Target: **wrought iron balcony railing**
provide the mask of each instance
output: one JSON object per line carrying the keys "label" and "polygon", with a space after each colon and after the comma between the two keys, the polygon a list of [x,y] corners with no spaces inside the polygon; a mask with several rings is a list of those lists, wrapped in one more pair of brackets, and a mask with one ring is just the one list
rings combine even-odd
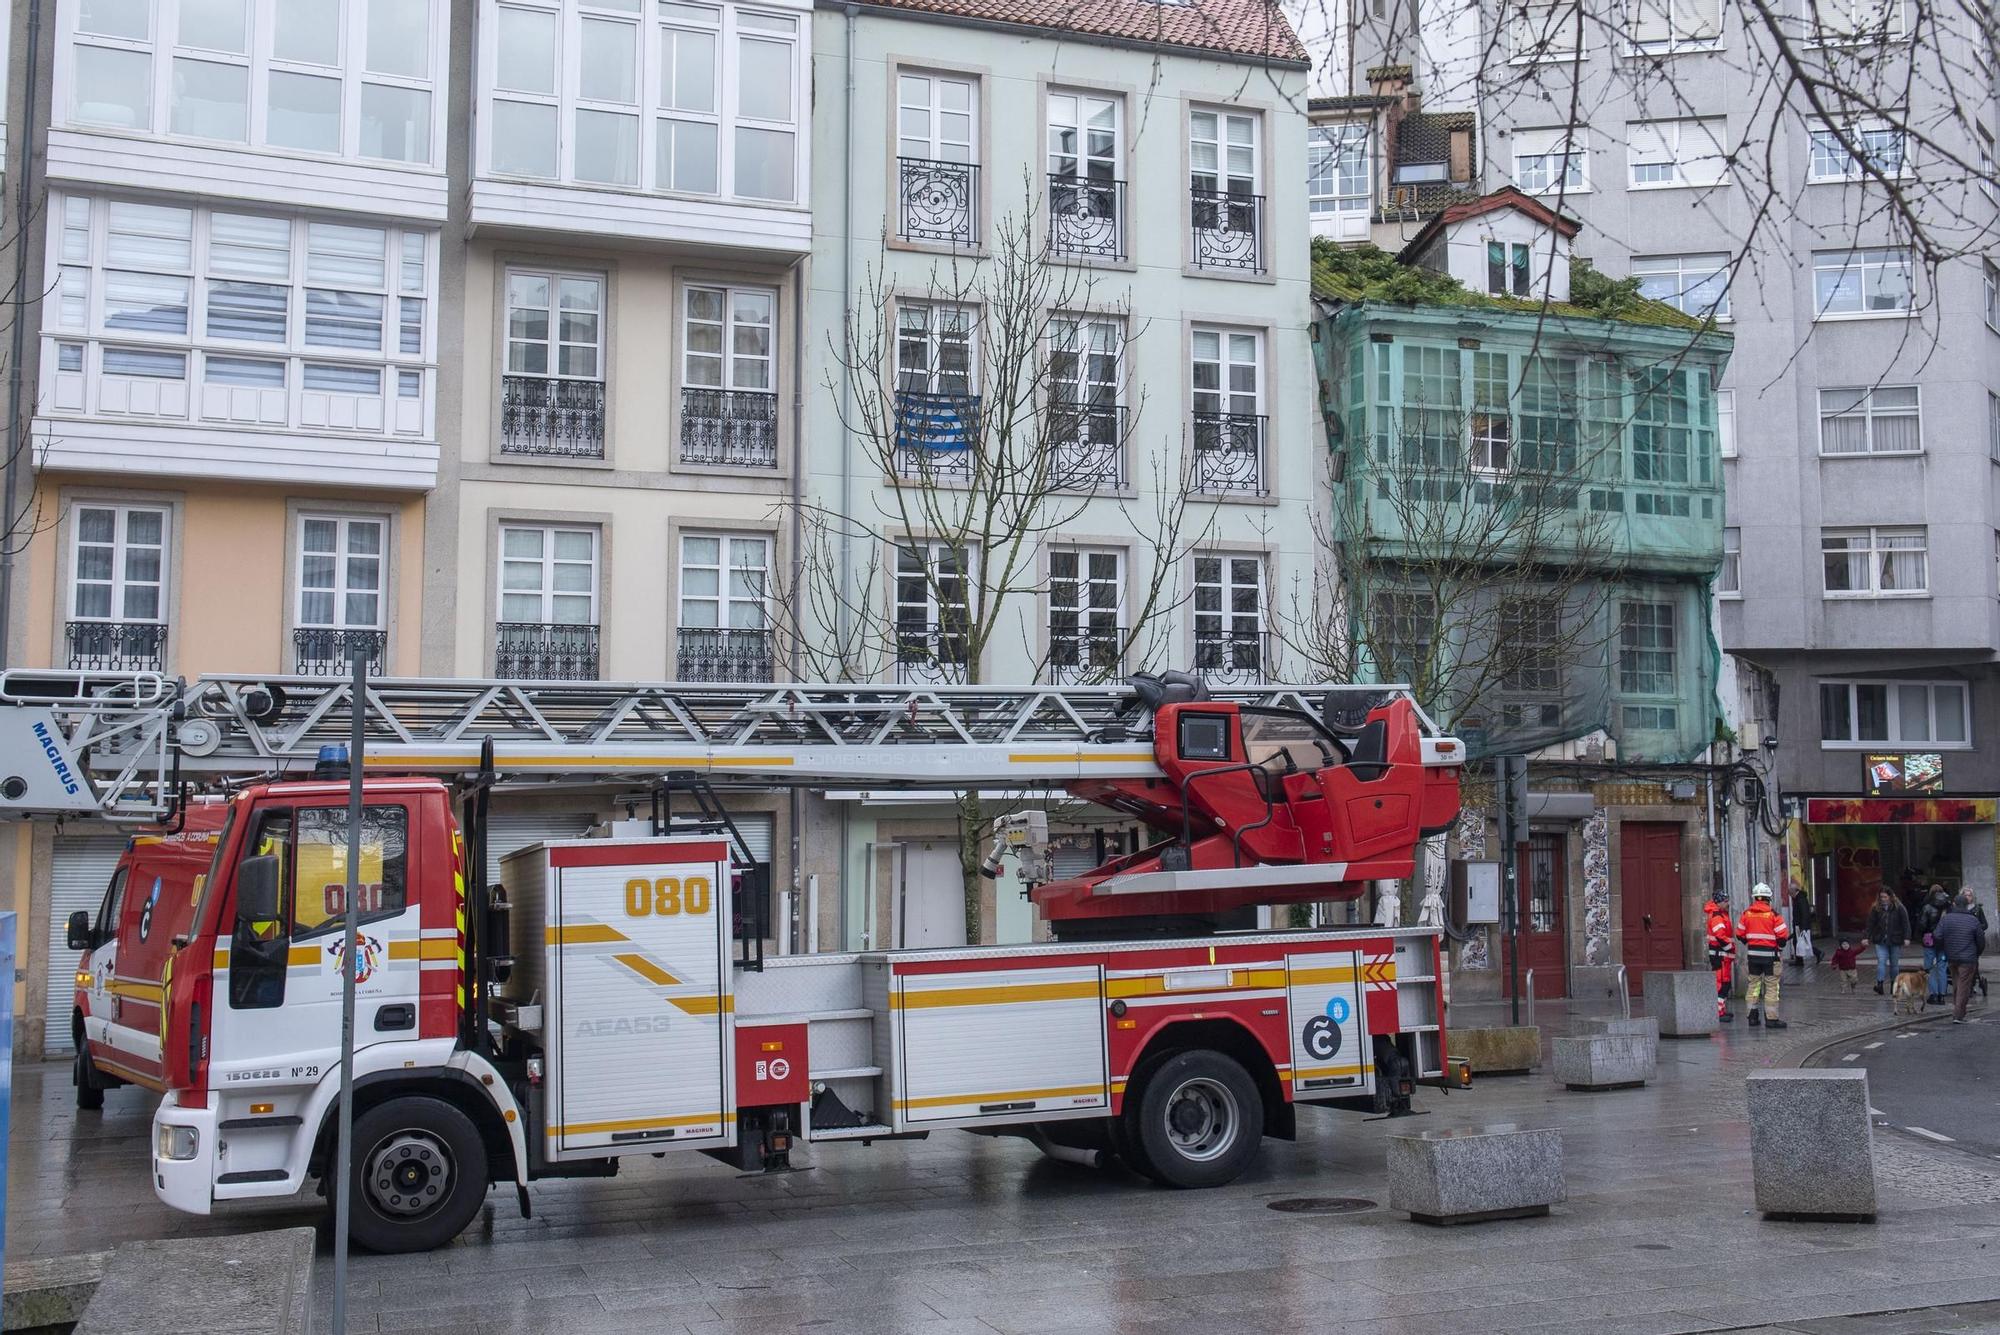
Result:
{"label": "wrought iron balcony railing", "polygon": [[596,625],[496,622],[495,678],[514,680],[591,681],[599,679],[600,630]]}
{"label": "wrought iron balcony railing", "polygon": [[968,681],[971,651],[970,639],[963,623],[941,625],[899,620],[895,629],[895,669],[897,682],[903,684],[964,684]]}
{"label": "wrought iron balcony railing", "polygon": [[758,683],[773,681],[774,657],[772,632],[767,628],[679,627],[677,634],[676,677],[681,682]]}
{"label": "wrought iron balcony railing", "polygon": [[1264,272],[1262,240],[1264,197],[1196,187],[1191,191],[1192,259],[1195,267],[1250,273]]}
{"label": "wrought iron balcony railing", "polygon": [[1060,685],[1116,683],[1124,679],[1123,654],[1130,635],[1126,628],[1062,628],[1051,625],[1047,658],[1043,675],[1049,684]]}
{"label": "wrought iron balcony railing", "polygon": [[372,676],[384,673],[387,631],[377,629],[314,627],[298,627],[293,631],[295,672],[301,675],[330,676],[346,676],[351,670],[351,658],[356,649],[365,649],[368,655],[368,671]]}
{"label": "wrought iron balcony railing", "polygon": [[1193,416],[1193,479],[1196,490],[1207,493],[1262,495],[1267,491],[1264,448],[1268,417],[1259,415],[1195,412]]}
{"label": "wrought iron balcony railing", "polygon": [[1235,686],[1261,683],[1267,680],[1270,668],[1267,632],[1244,630],[1197,630],[1195,637],[1195,672],[1212,686]]}
{"label": "wrought iron balcony railing", "polygon": [[775,468],[778,461],[777,424],[777,396],[771,392],[684,388],[681,395],[680,458],[682,463]]}
{"label": "wrought iron balcony railing", "polygon": [[509,375],[503,377],[501,407],[501,450],[503,454],[603,459],[605,441],[605,385],[600,381]]}
{"label": "wrought iron balcony railing", "polygon": [[1055,174],[1049,177],[1049,244],[1054,253],[1118,261],[1125,259],[1125,185],[1124,181]]}
{"label": "wrought iron balcony railing", "polygon": [[1121,487],[1124,482],[1124,447],[1126,432],[1126,408],[1118,405],[1085,405],[1058,403],[1051,406],[1049,445],[1052,454],[1048,484],[1055,489],[1083,491]]}
{"label": "wrought iron balcony railing", "polygon": [[974,452],[978,437],[980,397],[900,390],[896,396],[895,448],[897,472],[902,477],[952,482],[970,480],[974,470]]}
{"label": "wrought iron balcony railing", "polygon": [[917,158],[899,158],[898,235],[904,240],[971,248],[977,240],[979,209],[977,164]]}
{"label": "wrought iron balcony railing", "polygon": [[95,671],[164,671],[167,626],[161,622],[69,621],[66,625],[66,643],[70,670]]}

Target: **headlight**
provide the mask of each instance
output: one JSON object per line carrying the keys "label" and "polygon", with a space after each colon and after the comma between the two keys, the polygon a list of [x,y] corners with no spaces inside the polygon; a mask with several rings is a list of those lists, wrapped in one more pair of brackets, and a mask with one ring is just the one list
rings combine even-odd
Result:
{"label": "headlight", "polygon": [[199,1140],[197,1128],[163,1124],[156,1127],[156,1145],[157,1157],[170,1161],[186,1161],[196,1158]]}

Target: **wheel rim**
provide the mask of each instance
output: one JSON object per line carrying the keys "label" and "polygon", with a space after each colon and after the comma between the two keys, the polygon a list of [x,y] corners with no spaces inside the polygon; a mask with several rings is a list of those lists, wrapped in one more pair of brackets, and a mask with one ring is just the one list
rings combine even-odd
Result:
{"label": "wheel rim", "polygon": [[1236,1140],[1240,1123],[1240,1110],[1234,1093],[1224,1084],[1203,1076],[1184,1081],[1168,1096],[1165,1111],[1167,1140],[1181,1158],[1197,1162],[1211,1161],[1226,1153]]}
{"label": "wheel rim", "polygon": [[438,1208],[449,1197],[456,1167],[443,1141],[425,1131],[402,1130],[385,1137],[368,1155],[363,1168],[363,1186],[372,1205],[382,1213],[404,1221],[420,1217]]}

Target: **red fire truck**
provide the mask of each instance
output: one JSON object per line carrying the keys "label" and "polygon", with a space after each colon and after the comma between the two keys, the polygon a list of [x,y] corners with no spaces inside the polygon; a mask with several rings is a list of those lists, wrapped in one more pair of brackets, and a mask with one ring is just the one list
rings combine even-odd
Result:
{"label": "red fire truck", "polygon": [[[1244,1171],[1264,1136],[1291,1137],[1299,1103],[1393,1112],[1446,1072],[1439,933],[1431,928],[1224,931],[1247,906],[1353,899],[1367,880],[1410,875],[1417,842],[1455,819],[1461,750],[1401,694],[1346,716],[1276,689],[1251,702],[1151,682],[1136,696],[1087,688],[993,692],[835,688],[589,688],[393,681],[371,688],[369,765],[406,774],[365,779],[358,896],[347,904],[348,784],[337,779],[256,781],[233,795],[196,906],[165,975],[164,1070],[151,1171],[163,1201],[196,1214],[233,1200],[348,1189],[354,1240],[385,1252],[439,1246],[471,1221],[494,1183],[513,1181],[525,1212],[535,1179],[615,1174],[624,1155],[696,1149],[746,1169],[783,1167],[796,1144],[922,1136],[945,1127],[1024,1136],[1058,1156],[1116,1159],[1172,1187],[1218,1186]],[[1055,785],[1130,814],[1160,835],[1142,852],[1032,891],[1057,939],[1045,944],[766,957],[725,820],[714,835],[566,840],[507,852],[499,885],[484,884],[486,794],[509,772],[613,772],[641,762],[682,779],[700,769],[800,781]],[[345,688],[299,681],[206,680],[174,698],[163,730],[126,718],[82,681],[54,683],[1,678],[0,775],[0,804],[33,811],[59,766],[108,813],[144,804],[135,755],[158,744],[155,794],[258,759],[274,767],[339,730]],[[357,912],[353,1176],[330,1185],[339,1061],[344,914]],[[662,723],[606,722],[607,695],[638,689],[673,698],[706,739],[652,737]]]}

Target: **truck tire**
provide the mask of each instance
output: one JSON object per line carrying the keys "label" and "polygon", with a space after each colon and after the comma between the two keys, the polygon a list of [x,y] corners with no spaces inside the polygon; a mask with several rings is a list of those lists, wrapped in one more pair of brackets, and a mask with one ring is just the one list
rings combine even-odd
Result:
{"label": "truck tire", "polygon": [[103,1109],[106,1085],[99,1076],[89,1054],[87,1042],[79,1042],[73,1064],[73,1081],[76,1092],[76,1107],[82,1111],[98,1111]]}
{"label": "truck tire", "polygon": [[1152,1072],[1140,1094],[1133,1139],[1143,1156],[1143,1171],[1164,1184],[1181,1189],[1221,1186],[1237,1178],[1259,1152],[1264,1120],[1262,1099],[1253,1080],[1239,1063],[1218,1052],[1198,1048],[1171,1057]]}
{"label": "truck tire", "polygon": [[439,1098],[413,1096],[394,1099],[367,1110],[356,1119],[353,1130],[353,1155],[347,1189],[351,1192],[349,1234],[352,1241],[373,1252],[398,1253],[431,1250],[453,1239],[470,1223],[483,1204],[488,1186],[486,1149],[479,1132],[464,1112]]}

